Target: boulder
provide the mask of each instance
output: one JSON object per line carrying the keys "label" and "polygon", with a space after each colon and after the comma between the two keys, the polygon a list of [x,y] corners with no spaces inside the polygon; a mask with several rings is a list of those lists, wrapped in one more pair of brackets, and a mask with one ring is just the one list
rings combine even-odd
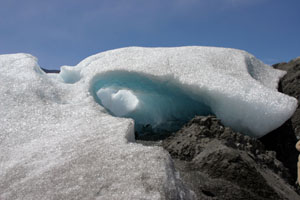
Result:
{"label": "boulder", "polygon": [[293,179],[292,183],[296,181],[297,173],[297,162],[299,153],[295,148],[295,144],[300,138],[300,110],[299,106],[300,90],[300,56],[299,58],[294,59],[287,63],[280,63],[273,65],[274,68],[283,70],[287,71],[286,75],[280,80],[278,89],[280,93],[281,92],[294,97],[298,100],[298,106],[295,112],[292,117],[281,126],[268,134],[259,139],[265,145],[266,149],[274,151],[277,153],[277,157],[289,170],[292,175]]}
{"label": "boulder", "polygon": [[300,110],[299,106],[300,90],[300,57],[298,57],[294,59],[287,63],[282,63],[276,64],[273,66],[277,69],[279,69],[287,71],[287,73],[280,81],[279,88],[279,92],[295,97],[298,101],[298,106],[295,113],[294,114],[291,118],[291,122],[294,132],[298,139],[300,139]]}
{"label": "boulder", "polygon": [[288,184],[292,179],[287,168],[285,168],[281,162],[276,159],[276,153],[272,151],[266,151],[263,144],[258,140],[238,133],[227,127],[224,127],[216,117],[212,116],[198,116],[193,119],[180,130],[162,142],[163,147],[168,151],[174,160],[175,165],[181,176],[183,182],[197,194],[198,199],[295,199],[299,198],[298,194],[294,191],[293,187]]}

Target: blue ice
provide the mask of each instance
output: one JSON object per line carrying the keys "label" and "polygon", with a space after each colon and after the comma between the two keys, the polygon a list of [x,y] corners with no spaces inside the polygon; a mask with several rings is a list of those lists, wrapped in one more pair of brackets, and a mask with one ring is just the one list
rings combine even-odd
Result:
{"label": "blue ice", "polygon": [[135,120],[135,128],[138,134],[144,134],[145,130],[149,130],[149,126],[155,132],[170,132],[178,130],[185,123],[196,115],[207,115],[211,113],[210,107],[206,105],[199,99],[194,99],[183,89],[170,78],[159,79],[134,72],[122,71],[111,71],[99,75],[94,78],[92,82],[92,93],[96,101],[101,105],[106,108],[109,113],[114,116],[131,118]]}

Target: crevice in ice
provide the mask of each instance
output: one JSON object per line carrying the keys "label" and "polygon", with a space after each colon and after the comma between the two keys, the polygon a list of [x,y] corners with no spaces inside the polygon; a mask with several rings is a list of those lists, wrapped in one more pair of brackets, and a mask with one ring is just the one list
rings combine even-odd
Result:
{"label": "crevice in ice", "polygon": [[96,102],[106,108],[107,112],[114,116],[132,118],[135,122],[136,137],[139,139],[149,139],[153,140],[158,139],[162,139],[167,136],[172,132],[179,130],[182,126],[196,115],[207,115],[212,113],[210,107],[205,104],[200,98],[194,98],[189,95],[192,93],[182,88],[187,88],[175,81],[174,77],[165,77],[161,78],[136,72],[120,71],[111,71],[96,75],[91,82],[91,86],[90,91]]}

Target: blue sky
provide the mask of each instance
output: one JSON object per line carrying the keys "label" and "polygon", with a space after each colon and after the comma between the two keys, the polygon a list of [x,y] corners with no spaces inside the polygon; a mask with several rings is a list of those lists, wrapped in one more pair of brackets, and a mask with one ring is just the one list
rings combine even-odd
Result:
{"label": "blue sky", "polygon": [[300,0],[25,0],[0,0],[0,54],[24,52],[38,57],[40,66],[49,69],[57,69],[62,65],[75,65],[87,56],[103,51],[122,47],[133,46],[164,47],[194,45],[228,47],[246,50],[265,62],[271,64],[283,61],[288,61],[293,58],[300,56]]}

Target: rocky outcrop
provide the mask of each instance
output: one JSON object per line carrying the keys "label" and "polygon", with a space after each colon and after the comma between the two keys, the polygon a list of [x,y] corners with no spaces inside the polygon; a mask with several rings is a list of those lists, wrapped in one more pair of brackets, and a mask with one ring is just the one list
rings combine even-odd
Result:
{"label": "rocky outcrop", "polygon": [[274,66],[275,68],[287,71],[287,73],[280,81],[278,90],[281,92],[294,97],[299,100],[298,101],[298,107],[295,112],[291,119],[291,124],[295,134],[299,140],[300,138],[300,109],[299,105],[300,93],[300,57],[294,59],[287,63],[283,63],[275,64]]}
{"label": "rocky outcrop", "polygon": [[46,73],[58,73],[61,71],[59,70],[51,70],[43,68],[40,68]]}
{"label": "rocky outcrop", "polygon": [[298,156],[299,152],[296,151],[295,146],[296,142],[300,139],[300,109],[299,105],[300,93],[300,56],[299,58],[294,59],[287,63],[281,63],[273,65],[275,68],[287,71],[287,73],[280,81],[278,89],[281,92],[294,97],[298,100],[298,107],[292,117],[286,122],[282,126],[261,138],[260,137],[260,141],[265,145],[266,149],[274,151],[277,153],[277,157],[289,170],[292,175],[293,179],[292,183],[296,181],[297,171],[297,164]]}
{"label": "rocky outcrop", "polygon": [[[213,116],[203,117],[199,116],[194,118],[180,130],[169,137],[162,142],[162,146],[170,153],[174,161],[176,169],[180,172],[180,176],[186,185],[197,194],[198,199],[228,199],[232,200],[237,199],[300,199],[294,188],[297,175],[297,165],[298,153],[295,148],[297,137],[300,139],[300,111],[299,106],[291,119],[278,128],[260,139],[255,139],[235,132],[229,128],[222,125],[220,121]],[[278,90],[283,93],[293,96],[299,100],[300,96],[300,57],[287,63],[282,63],[274,65],[274,67],[282,70],[286,70],[287,74],[281,79]]]}
{"label": "rocky outcrop", "polygon": [[174,160],[175,165],[186,185],[190,187],[197,195],[199,199],[228,199],[232,200],[237,199],[295,199],[300,198],[290,185],[286,183],[292,180],[287,169],[276,158],[275,152],[265,150],[264,146],[261,142],[257,140],[233,131],[229,127],[224,127],[217,118],[213,116],[203,117],[198,116],[193,119],[180,130],[167,139],[163,141],[162,145],[170,154]]}

